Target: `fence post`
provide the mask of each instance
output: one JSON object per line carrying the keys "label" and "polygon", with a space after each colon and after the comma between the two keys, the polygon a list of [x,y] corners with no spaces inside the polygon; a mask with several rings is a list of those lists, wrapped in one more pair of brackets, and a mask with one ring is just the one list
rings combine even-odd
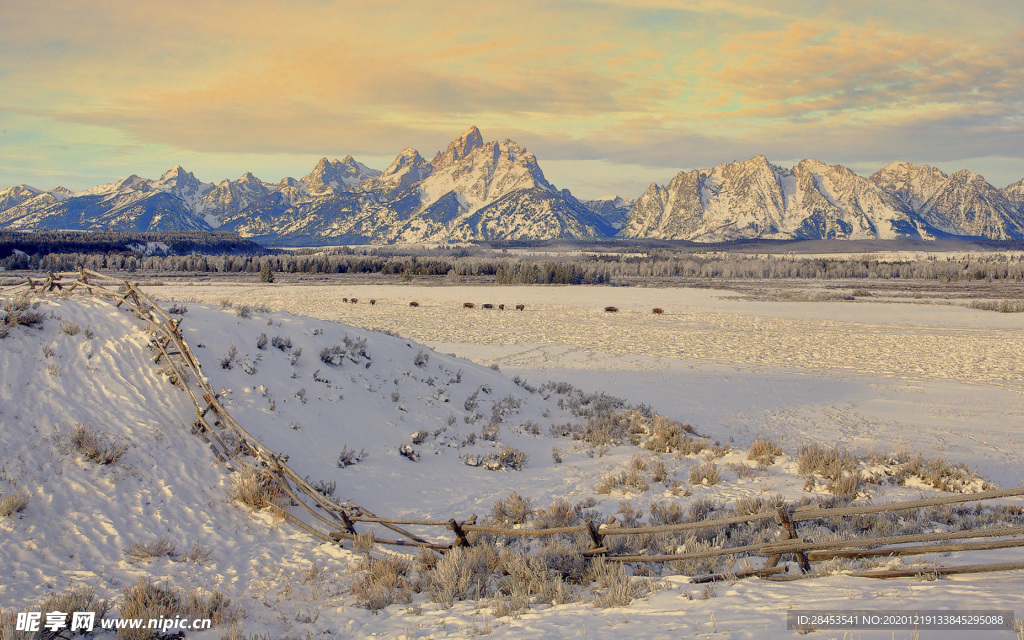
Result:
{"label": "fence post", "polygon": [[451,518],[448,523],[448,527],[456,534],[456,541],[454,546],[468,547],[470,544],[463,531],[460,524],[453,518]]}
{"label": "fence post", "polygon": [[592,519],[588,517],[585,520],[585,524],[592,539],[594,549],[599,549],[604,546],[603,537],[597,527],[593,524]]}
{"label": "fence post", "polygon": [[[783,533],[783,539],[797,539],[796,531],[788,510],[785,506],[779,506],[776,512],[778,521],[782,527]],[[796,556],[802,572],[807,574],[811,569],[810,564],[806,553],[802,551],[796,551],[792,553]],[[781,554],[773,554],[765,564],[765,568],[774,568],[781,558]]]}

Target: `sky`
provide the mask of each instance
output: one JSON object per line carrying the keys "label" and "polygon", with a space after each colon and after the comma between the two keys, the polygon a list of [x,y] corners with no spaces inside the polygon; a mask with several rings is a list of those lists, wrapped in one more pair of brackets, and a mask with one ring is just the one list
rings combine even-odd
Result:
{"label": "sky", "polygon": [[847,166],[865,176],[894,160],[933,165],[949,173],[964,168],[979,172],[998,188],[1024,178],[1024,3],[1014,0],[857,1],[618,0],[354,2],[323,0],[179,0],[173,3],[142,0],[4,0],[0,12],[0,184],[81,189],[134,174],[154,178],[178,163],[208,182],[239,178],[246,170],[269,182],[308,174],[319,158],[348,156],[381,170],[409,145],[428,158],[474,124],[487,140],[513,139],[535,154],[549,181],[586,199],[609,194],[637,197],[652,181],[663,185],[678,172],[761,155],[786,168],[807,157]]}

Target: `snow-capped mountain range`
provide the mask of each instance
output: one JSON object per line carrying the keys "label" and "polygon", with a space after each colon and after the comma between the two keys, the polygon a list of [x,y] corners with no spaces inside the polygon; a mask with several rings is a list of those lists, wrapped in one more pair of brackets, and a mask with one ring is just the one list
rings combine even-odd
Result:
{"label": "snow-capped mountain range", "polygon": [[473,126],[428,162],[413,148],[405,148],[384,171],[372,170],[349,156],[339,161],[322,158],[308,176],[268,184],[247,173],[237,180],[206,184],[178,165],[154,181],[135,176],[75,193],[61,187],[46,192],[23,184],[0,191],[0,229],[112,229],[130,231],[227,230],[266,245],[289,245],[563,239],[642,238],[714,242],[748,239],[873,239],[966,237],[1002,240],[1024,238],[1024,180],[999,190],[977,174],[965,170],[949,175],[934,168],[895,161],[866,179],[841,166],[806,159],[790,170],[772,164],[763,156],[680,173],[665,186],[653,184],[635,201],[616,196],[583,202],[547,181],[534,155],[511,140],[486,142]]}

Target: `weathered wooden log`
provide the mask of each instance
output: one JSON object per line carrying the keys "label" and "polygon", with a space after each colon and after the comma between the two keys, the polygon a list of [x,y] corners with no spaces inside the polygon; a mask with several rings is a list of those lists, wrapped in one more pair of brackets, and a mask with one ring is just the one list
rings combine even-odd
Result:
{"label": "weathered wooden log", "polygon": [[861,549],[812,551],[807,554],[811,561],[819,561],[840,558],[860,559],[867,558],[912,555],[923,555],[937,553],[947,553],[977,550],[988,550],[1020,547],[1024,546],[1024,540],[1020,539],[1008,540],[968,542],[945,544],[930,544],[900,547],[891,547],[876,549]]}
{"label": "weathered wooden log", "polygon": [[725,573],[708,575],[691,578],[690,584],[699,584],[737,579],[741,579],[749,577],[764,577],[780,573],[786,573],[787,567],[766,567],[761,569],[754,569],[737,572],[733,574]]}
{"label": "weathered wooden log", "polygon": [[948,575],[1018,570],[1024,569],[1024,562],[1008,562],[1003,563],[965,565],[953,567],[943,567],[890,570],[867,572],[862,572],[847,574],[855,577],[874,578],[898,578],[915,577],[923,575]]}
{"label": "weathered wooden log", "polygon": [[977,501],[999,498],[1016,497],[1024,496],[1024,487],[1014,489],[996,490],[945,497],[931,498],[907,502],[824,509],[812,507],[798,507],[794,509],[791,518],[793,522],[843,516],[860,515],[893,511],[909,510],[926,507]]}
{"label": "weathered wooden log", "polygon": [[624,555],[608,555],[604,558],[609,561],[622,562],[668,562],[678,560],[698,559],[730,555],[748,554],[767,555],[778,553],[792,553],[803,548],[803,542],[799,540],[792,541],[785,540],[773,542],[724,548],[712,549],[696,552],[677,554],[651,555],[638,554]]}

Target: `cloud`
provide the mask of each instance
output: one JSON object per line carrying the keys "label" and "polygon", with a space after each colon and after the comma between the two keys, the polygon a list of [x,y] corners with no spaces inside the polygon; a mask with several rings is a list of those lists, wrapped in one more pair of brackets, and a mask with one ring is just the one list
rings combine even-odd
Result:
{"label": "cloud", "polygon": [[878,0],[827,6],[812,0],[787,0],[769,5],[735,1],[606,0],[487,2],[364,3],[302,0],[286,5],[268,0],[181,0],[172,7],[152,0],[67,3],[54,0],[8,0],[0,30],[0,73],[5,74],[0,110],[25,115],[26,127],[57,127],[110,153],[127,146],[188,154],[264,154],[386,156],[412,144],[428,156],[473,123],[495,138],[514,137],[546,160],[602,160],[646,167],[691,168],[764,153],[772,157],[819,157],[836,161],[997,153],[1016,158],[1024,93],[1023,5],[1002,0],[969,8],[945,1],[895,3]]}

